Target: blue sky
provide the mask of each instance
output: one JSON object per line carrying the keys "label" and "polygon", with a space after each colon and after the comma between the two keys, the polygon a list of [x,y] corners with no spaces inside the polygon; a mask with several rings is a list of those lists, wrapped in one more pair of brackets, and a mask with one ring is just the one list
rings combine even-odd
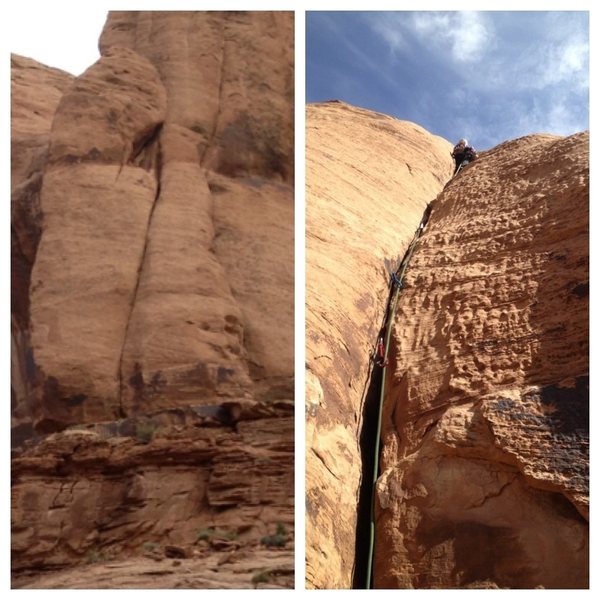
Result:
{"label": "blue sky", "polygon": [[416,123],[453,142],[464,136],[478,150],[487,149],[509,139],[532,133],[545,132],[566,135],[589,128],[589,21],[587,12],[432,12],[306,12],[306,102],[336,99]]}

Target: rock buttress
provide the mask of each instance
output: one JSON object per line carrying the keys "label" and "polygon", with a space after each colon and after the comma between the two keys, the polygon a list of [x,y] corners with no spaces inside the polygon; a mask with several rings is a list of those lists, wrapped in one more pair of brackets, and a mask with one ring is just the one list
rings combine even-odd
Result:
{"label": "rock buttress", "polygon": [[293,13],[225,12],[196,13],[179,12],[111,12],[99,42],[103,53],[114,46],[129,46],[155,64],[168,94],[168,111],[161,134],[162,186],[148,234],[148,243],[138,290],[124,346],[121,370],[122,409],[127,413],[187,404],[200,396],[205,404],[242,396],[272,400],[292,396],[293,386]]}
{"label": "rock buttress", "polygon": [[18,444],[22,438],[32,435],[32,415],[36,405],[35,396],[36,380],[30,336],[30,307],[29,292],[31,272],[35,259],[41,233],[42,215],[40,204],[40,194],[44,164],[47,157],[49,138],[55,111],[62,96],[75,78],[65,72],[45,66],[29,58],[11,54],[11,421],[13,442]]}
{"label": "rock buttress", "polygon": [[243,397],[275,402],[293,395],[293,13],[177,13],[110,13],[100,41],[102,58],[78,79],[60,103],[52,126],[51,153],[44,167],[42,243],[30,292],[38,400],[32,417],[39,431],[57,430],[71,423],[90,422],[195,403],[212,404]]}
{"label": "rock buttress", "polygon": [[355,555],[356,519],[362,464],[358,439],[361,434],[365,394],[369,372],[369,356],[380,325],[387,297],[389,272],[403,255],[427,205],[440,191],[452,172],[449,143],[413,124],[338,102],[307,106],[306,319],[306,399],[307,417],[306,442],[307,586],[314,588],[351,588]]}
{"label": "rock buttress", "polygon": [[39,431],[47,431],[72,423],[113,419],[119,416],[119,370],[121,349],[138,280],[149,221],[159,188],[156,166],[136,164],[136,148],[162,124],[165,115],[166,95],[156,71],[147,60],[128,49],[116,48],[102,58],[77,79],[61,99],[54,116],[41,193],[42,233],[31,278],[30,301],[33,356],[42,381],[36,426]]}
{"label": "rock buttress", "polygon": [[381,474],[377,484],[374,588],[498,587],[503,588],[584,588],[588,586],[588,200],[588,134],[584,133],[565,138],[544,135],[528,136],[496,147],[451,181],[434,205],[432,216],[410,264],[395,319],[383,415]]}

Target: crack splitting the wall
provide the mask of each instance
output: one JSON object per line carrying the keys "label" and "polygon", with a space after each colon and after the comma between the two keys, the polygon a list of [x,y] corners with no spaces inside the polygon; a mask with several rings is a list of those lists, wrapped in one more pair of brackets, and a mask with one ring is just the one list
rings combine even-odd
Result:
{"label": "crack splitting the wall", "polygon": [[315,448],[311,448],[312,451],[315,455],[334,478],[339,481],[340,479],[332,470],[328,465],[320,451],[316,450]]}
{"label": "crack splitting the wall", "polygon": [[137,272],[137,276],[126,324],[119,358],[117,380],[118,378],[118,417],[125,418],[126,414],[123,408],[123,392],[124,388],[123,373],[123,361],[125,348],[128,337],[130,323],[137,299],[138,291],[149,242],[149,235],[155,210],[160,196],[161,188],[162,156],[162,152],[160,138],[160,130],[162,123],[157,128],[158,133],[156,140],[158,148],[157,150],[155,172],[156,182],[156,190],[154,200],[148,218],[143,249]]}
{"label": "crack splitting the wall", "polygon": [[[381,390],[383,369],[376,365],[371,354],[370,365],[365,383],[364,394],[360,411],[360,419],[357,429],[358,444],[361,457],[361,476],[357,494],[357,504],[355,538],[355,551],[352,578],[352,589],[364,589],[365,585],[369,550],[368,546],[365,542],[370,534],[371,507],[373,500],[374,459],[376,454],[381,448],[375,449],[373,445],[373,439],[376,435],[377,423],[379,415],[379,398]],[[395,291],[395,285],[389,285],[389,289],[382,323],[377,335],[381,336],[386,327]],[[429,220],[434,203],[439,195],[425,206],[420,223],[425,227]],[[410,243],[396,269],[401,269],[403,264],[409,260]]]}
{"label": "crack splitting the wall", "polygon": [[[227,20],[228,16],[226,12],[223,16],[221,53],[221,57],[217,101],[217,111],[214,119],[212,131],[202,154],[199,160],[199,165],[207,170],[206,163],[209,151],[212,147],[217,136],[218,128],[222,112],[222,104],[225,75],[227,63]],[[243,317],[243,311],[239,302],[234,293],[227,275],[227,271],[224,266],[218,259],[214,244],[217,236],[216,231],[214,213],[214,196],[208,185],[210,195],[213,200],[212,213],[213,227],[215,234],[211,242],[209,249],[220,266],[222,270],[225,284],[229,290],[230,295],[237,305],[241,316]],[[244,322],[240,321],[241,334],[240,341],[241,346],[244,350],[246,357],[239,356],[245,363],[253,383],[261,379],[251,376],[252,371],[248,357],[248,353],[245,334],[246,330]]]}
{"label": "crack splitting the wall", "polygon": [[207,156],[209,150],[212,146],[216,137],[221,111],[221,104],[223,88],[224,77],[226,58],[226,54],[225,50],[226,46],[226,20],[222,27],[221,61],[220,63],[219,82],[219,86],[217,98],[217,112],[214,119],[212,132],[207,142],[201,157],[200,158],[199,163],[201,167],[205,166],[205,163]]}

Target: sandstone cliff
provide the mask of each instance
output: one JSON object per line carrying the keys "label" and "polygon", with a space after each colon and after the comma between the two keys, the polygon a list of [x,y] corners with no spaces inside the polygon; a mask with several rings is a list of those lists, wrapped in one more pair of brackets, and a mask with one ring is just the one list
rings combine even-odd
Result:
{"label": "sandstone cliff", "polygon": [[374,577],[375,587],[429,587],[580,588],[588,586],[588,135],[583,133],[565,139],[546,135],[528,136],[496,147],[452,181],[434,204],[431,219],[411,261],[395,321],[383,413],[381,474],[377,486],[377,539]]}
{"label": "sandstone cliff", "polygon": [[[187,557],[215,551],[214,535],[199,541],[198,530],[226,530],[230,542],[220,546],[236,553],[251,545],[258,554],[273,552],[259,542],[280,524],[285,533],[278,565],[266,559],[263,585],[291,585],[293,509],[293,15],[289,13],[111,12],[100,38],[101,58],[77,79],[18,56],[13,61],[13,255],[20,258],[13,272],[13,565],[23,585],[43,586],[35,571],[89,561],[90,555],[124,559],[144,553],[144,544],[160,549],[175,544]],[[253,571],[260,570],[261,559],[249,563],[245,584],[250,588]],[[128,585],[153,585],[149,574]],[[190,587],[213,584],[189,580]]]}
{"label": "sandstone cliff", "polygon": [[40,206],[40,194],[44,162],[46,161],[51,127],[55,110],[64,92],[71,84],[74,78],[70,74],[43,66],[30,59],[12,55],[11,60],[11,293],[11,397],[13,436],[18,438],[21,430],[31,432],[31,412],[34,401],[35,374],[31,352],[29,317],[30,298],[29,293],[31,270],[34,262],[41,233],[42,217]]}
{"label": "sandstone cliff", "polygon": [[[380,467],[374,503],[376,520],[373,588],[449,588],[454,587],[555,588],[587,587],[588,425],[588,166],[587,133],[564,139],[546,135],[527,136],[490,150],[441,190],[450,173],[451,163],[441,152],[438,189],[430,189],[431,216],[412,257],[394,318],[383,405]],[[365,211],[360,229],[374,228],[370,245],[357,256],[353,271],[329,287],[322,283],[320,300],[307,292],[308,426],[307,493],[322,504],[307,516],[307,581],[313,587],[348,587],[364,569],[369,513],[360,507],[370,455],[365,448],[374,445],[376,410],[369,406],[371,389],[380,394],[382,369],[375,367],[368,376],[369,352],[377,336],[387,295],[383,278],[377,288],[362,274],[375,260],[381,235],[390,235],[388,255],[403,254],[423,213],[403,211],[398,226]],[[315,215],[330,221],[324,229],[333,239],[352,220],[338,216],[354,209],[353,199],[338,190],[330,173],[357,186],[356,194],[370,195],[368,182],[376,184],[383,170],[401,172],[413,125],[387,120],[406,134],[395,146],[396,159],[380,138],[352,155],[356,139],[365,139],[362,129],[347,119],[344,139],[324,150],[326,115],[355,109],[328,105],[309,107],[307,189],[322,185],[319,195],[308,196],[308,286],[336,278],[354,256],[351,250],[341,259],[342,246],[317,251]],[[327,343],[333,366],[314,377],[316,357],[328,351],[311,352],[312,331]],[[381,201],[368,203],[374,210],[410,193],[412,179],[399,179],[392,193],[382,185]],[[371,316],[364,307],[348,308],[353,284],[364,293],[380,293]],[[352,371],[347,344],[364,335],[361,355]],[[320,121],[323,139],[311,145],[310,126]],[[383,119],[380,115],[359,111],[374,130]],[[339,377],[335,364],[360,377]],[[365,154],[375,155],[369,168],[362,162]],[[312,307],[328,306],[316,319]],[[436,155],[429,148],[421,164]],[[347,301],[344,312],[331,308]],[[324,210],[334,200],[341,208]],[[353,178],[360,170],[362,181]]]}
{"label": "sandstone cliff", "polygon": [[415,125],[337,102],[307,106],[306,125],[307,162],[306,273],[306,394],[307,410],[306,451],[307,537],[306,541],[307,583],[308,587],[351,587],[356,538],[356,515],[361,475],[361,451],[358,438],[362,429],[364,390],[370,367],[368,358],[381,323],[388,293],[389,272],[401,257],[428,202],[435,197],[451,174],[450,144]]}

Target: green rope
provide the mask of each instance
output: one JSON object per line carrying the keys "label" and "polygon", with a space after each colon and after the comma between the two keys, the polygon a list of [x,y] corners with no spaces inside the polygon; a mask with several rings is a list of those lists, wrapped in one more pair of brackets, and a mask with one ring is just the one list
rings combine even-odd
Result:
{"label": "green rope", "polygon": [[[382,381],[380,395],[377,427],[375,444],[375,452],[372,488],[371,507],[371,515],[369,547],[366,580],[366,589],[371,589],[372,568],[374,553],[375,529],[375,499],[376,483],[378,478],[379,460],[379,450],[381,431],[382,415],[385,390],[385,382],[387,367],[382,366]],[[401,288],[397,284],[396,289],[387,320],[385,346],[383,361],[384,365],[386,364],[391,336],[391,326],[394,319],[397,303]],[[397,272],[398,280],[402,283],[409,262],[417,242],[423,229],[420,225],[415,233],[414,237],[404,258]]]}

